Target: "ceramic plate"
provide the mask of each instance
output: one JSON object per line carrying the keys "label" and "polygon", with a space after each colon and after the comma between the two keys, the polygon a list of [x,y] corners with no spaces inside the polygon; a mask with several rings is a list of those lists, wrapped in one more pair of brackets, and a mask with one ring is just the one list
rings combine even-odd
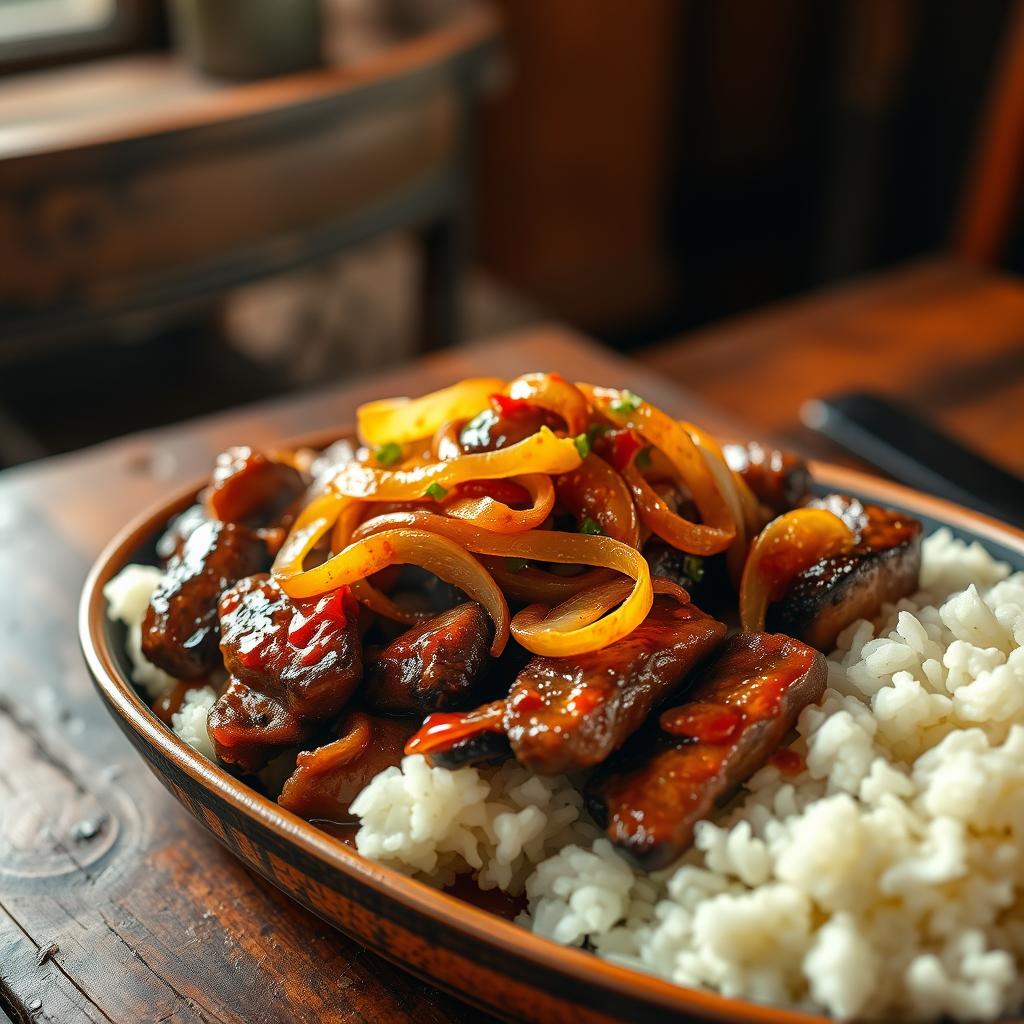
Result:
{"label": "ceramic plate", "polygon": [[[128,562],[155,563],[154,543],[168,519],[193,501],[199,484],[132,522],[108,545],[89,574],[80,603],[80,641],[95,684],[117,723],[163,784],[193,816],[239,858],[320,917],[413,973],[500,1017],[516,1020],[586,1022],[619,1020],[803,1022],[826,1019],[687,989],[601,960],[585,952],[556,945],[486,911],[361,857],[357,852],[278,806],[191,749],[150,712],[129,681],[123,626],[107,620],[102,588]],[[1024,533],[957,506],[860,473],[825,464],[812,464],[818,490],[836,490],[907,511],[923,521],[928,534],[943,524],[965,539],[978,539],[996,556],[1024,569]]]}

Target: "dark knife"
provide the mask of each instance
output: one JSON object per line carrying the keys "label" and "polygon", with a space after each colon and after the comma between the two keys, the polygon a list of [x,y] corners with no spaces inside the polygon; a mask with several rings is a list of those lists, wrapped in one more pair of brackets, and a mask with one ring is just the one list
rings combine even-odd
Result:
{"label": "dark knife", "polygon": [[822,434],[901,483],[942,497],[1019,526],[1024,526],[1024,480],[1008,472],[916,415],[876,395],[865,393],[846,393],[805,402],[801,410],[801,418],[805,425]]}

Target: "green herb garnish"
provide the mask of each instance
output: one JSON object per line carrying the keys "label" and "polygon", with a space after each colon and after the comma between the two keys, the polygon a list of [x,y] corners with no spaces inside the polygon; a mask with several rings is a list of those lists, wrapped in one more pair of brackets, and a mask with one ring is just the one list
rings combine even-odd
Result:
{"label": "green herb garnish", "polygon": [[610,425],[602,423],[592,423],[587,429],[586,434],[588,442],[592,445],[597,438],[607,433],[612,429]]}
{"label": "green herb garnish", "polygon": [[620,398],[611,403],[610,408],[614,413],[623,414],[635,411],[642,403],[644,400],[627,389],[621,392]]}
{"label": "green herb garnish", "polygon": [[639,469],[649,468],[652,462],[651,449],[650,445],[639,450],[636,455],[634,461],[634,465]]}
{"label": "green herb garnish", "polygon": [[599,535],[603,534],[602,528],[596,521],[589,517],[584,517],[579,528],[579,532],[589,535]]}
{"label": "green herb garnish", "polygon": [[581,433],[574,438],[574,442],[581,459],[586,459],[590,453],[591,449],[590,441],[586,433]]}
{"label": "green herb garnish", "polygon": [[505,560],[508,571],[515,573],[523,572],[528,566],[528,562],[526,559],[513,557],[507,557]]}
{"label": "green herb garnish", "polygon": [[430,484],[427,488],[425,494],[437,501],[441,501],[447,496],[448,492],[443,486],[435,482]]}
{"label": "green herb garnish", "polygon": [[703,559],[697,556],[687,555],[683,560],[682,566],[684,574],[695,583],[700,583],[703,579],[705,570],[704,567]]}
{"label": "green herb garnish", "polygon": [[374,457],[378,464],[385,467],[390,467],[401,461],[403,454],[402,446],[394,442],[389,442],[377,447],[374,452]]}

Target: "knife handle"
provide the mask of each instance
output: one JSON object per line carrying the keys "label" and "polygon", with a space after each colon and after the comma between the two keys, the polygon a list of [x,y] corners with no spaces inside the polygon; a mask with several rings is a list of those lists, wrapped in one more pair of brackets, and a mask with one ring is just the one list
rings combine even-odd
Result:
{"label": "knife handle", "polygon": [[803,423],[904,484],[948,499],[1019,526],[1024,525],[1024,481],[991,462],[930,423],[901,407],[875,394],[850,392],[807,401],[800,410]]}

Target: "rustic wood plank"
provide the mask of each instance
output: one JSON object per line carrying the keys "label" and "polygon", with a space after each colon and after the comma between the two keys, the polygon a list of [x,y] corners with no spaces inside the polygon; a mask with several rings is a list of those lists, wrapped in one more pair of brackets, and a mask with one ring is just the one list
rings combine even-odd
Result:
{"label": "rustic wood plank", "polygon": [[722,430],[723,422],[666,380],[558,328],[544,327],[484,346],[450,351],[379,377],[138,436],[0,474],[0,577],[18,582],[0,592],[0,1006],[9,1005],[17,1019],[124,1024],[150,1020],[239,1024],[483,1022],[489,1019],[370,954],[298,907],[231,857],[149,775],[96,698],[77,648],[74,625],[78,595],[86,570],[100,548],[125,521],[181,484],[207,473],[214,453],[230,443],[272,444],[288,436],[351,424],[357,403],[388,394],[419,393],[474,373],[508,376],[541,367],[597,382],[628,386],[662,405]]}
{"label": "rustic wood plank", "polygon": [[909,266],[739,318],[647,351],[640,357],[647,367],[694,390],[703,398],[766,433],[832,458],[844,456],[799,425],[799,408],[804,400],[839,390],[871,389],[901,401],[933,418],[991,458],[1024,473],[1024,299],[1024,286],[1019,280],[942,259]]}

